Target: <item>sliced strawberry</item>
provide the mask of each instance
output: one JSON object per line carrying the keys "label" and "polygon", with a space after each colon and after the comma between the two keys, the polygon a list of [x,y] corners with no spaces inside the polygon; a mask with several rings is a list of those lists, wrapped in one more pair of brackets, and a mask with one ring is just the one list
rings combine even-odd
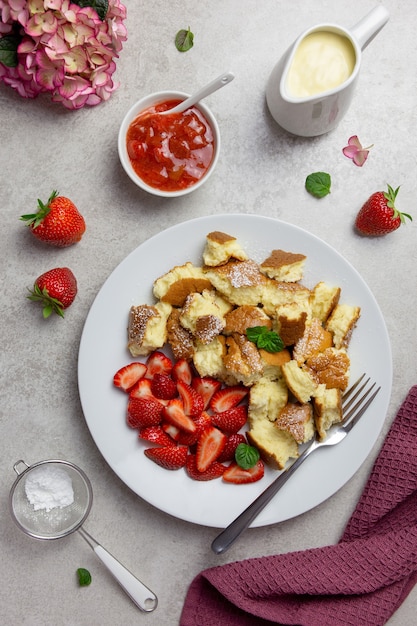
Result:
{"label": "sliced strawberry", "polygon": [[239,433],[233,433],[228,436],[224,449],[218,459],[219,462],[223,462],[232,461],[235,459],[235,452],[238,445],[242,443],[246,443],[246,439],[244,435]]}
{"label": "sliced strawberry", "polygon": [[146,378],[140,378],[130,391],[130,397],[136,397],[134,398],[145,397],[154,397],[152,392],[151,385],[151,381]]}
{"label": "sliced strawberry", "polygon": [[157,425],[155,426],[151,426],[145,427],[140,429],[139,434],[139,438],[164,447],[171,445],[175,445],[175,443],[171,437],[165,432],[161,425]]}
{"label": "sliced strawberry", "polygon": [[189,433],[194,433],[196,430],[196,425],[192,419],[185,413],[183,405],[181,400],[177,398],[170,400],[163,410],[163,416],[166,421],[180,429]]}
{"label": "sliced strawberry", "polygon": [[247,420],[247,406],[238,406],[219,413],[213,414],[211,417],[213,424],[226,433],[237,433],[245,424]]}
{"label": "sliced strawberry", "polygon": [[177,382],[177,389],[183,403],[185,413],[192,417],[196,417],[202,413],[204,406],[204,402],[201,396],[193,387],[186,383],[181,380]]}
{"label": "sliced strawberry", "polygon": [[181,380],[182,381],[188,384],[191,384],[193,377],[193,372],[190,363],[184,359],[179,359],[174,365],[172,371],[172,378],[177,382]]}
{"label": "sliced strawberry", "polygon": [[177,441],[183,445],[192,446],[197,443],[198,440],[204,429],[212,425],[211,418],[209,414],[204,411],[196,418],[193,420],[196,426],[196,431],[193,433],[180,432]]}
{"label": "sliced strawberry", "polygon": [[135,398],[130,396],[127,409],[127,422],[130,427],[135,428],[142,428],[142,427],[158,425],[162,419],[162,411],[164,407],[158,400],[150,397]]}
{"label": "sliced strawberry", "polygon": [[248,388],[241,385],[234,385],[236,386],[226,387],[217,391],[213,396],[210,402],[210,409],[217,413],[223,412],[236,406],[247,396],[249,391]]}
{"label": "sliced strawberry", "polygon": [[209,427],[205,428],[199,438],[197,443],[196,460],[196,464],[198,471],[203,472],[215,461],[217,460],[223,450],[227,440],[227,436],[218,429],[210,425]]}
{"label": "sliced strawberry", "polygon": [[211,399],[215,392],[219,390],[222,386],[221,382],[211,377],[205,376],[207,377],[194,377],[191,384],[194,389],[202,396],[204,403],[204,410],[208,407]]}
{"label": "sliced strawberry", "polygon": [[129,392],[136,383],[140,379],[145,375],[147,369],[146,365],[140,362],[133,362],[126,365],[119,369],[115,374],[113,380],[114,385],[124,391]]}
{"label": "sliced strawberry", "polygon": [[146,378],[152,379],[156,373],[170,374],[173,368],[173,364],[170,358],[160,351],[155,351],[150,354],[146,362],[147,370],[146,375],[145,373]]}
{"label": "sliced strawberry", "polygon": [[197,468],[196,456],[192,454],[189,454],[186,461],[186,470],[188,474],[192,479],[200,481],[206,481],[215,479],[221,477],[225,471],[225,466],[215,460],[204,472],[200,472]]}
{"label": "sliced strawberry", "polygon": [[227,468],[223,474],[223,479],[225,482],[237,484],[245,484],[255,482],[261,479],[264,475],[264,464],[262,460],[258,460],[258,461],[252,468],[248,469],[244,469],[239,466],[236,462],[232,462],[230,466]]}
{"label": "sliced strawberry", "polygon": [[185,466],[188,453],[188,447],[171,445],[170,446],[157,448],[149,448],[144,450],[144,454],[150,459],[165,469],[172,470],[177,470]]}
{"label": "sliced strawberry", "polygon": [[151,381],[151,389],[154,396],[159,399],[163,399],[168,400],[173,398],[177,396],[177,386],[173,379],[169,375],[157,372],[156,372],[153,377]]}
{"label": "sliced strawberry", "polygon": [[170,437],[174,442],[178,442],[181,434],[182,432],[178,427],[173,424],[163,421],[161,425],[162,428],[166,435]]}

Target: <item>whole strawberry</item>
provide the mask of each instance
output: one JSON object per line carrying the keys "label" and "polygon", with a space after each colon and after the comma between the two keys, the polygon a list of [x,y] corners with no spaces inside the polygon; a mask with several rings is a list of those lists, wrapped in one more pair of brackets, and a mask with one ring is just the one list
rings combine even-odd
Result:
{"label": "whole strawberry", "polygon": [[77,293],[77,281],[72,271],[68,268],[63,268],[55,268],[48,271],[38,277],[35,281],[33,289],[27,297],[32,301],[37,302],[41,302],[43,306],[43,316],[46,320],[53,312],[64,318],[64,309],[68,308],[73,302]]}
{"label": "whole strawberry", "polygon": [[63,196],[59,196],[57,191],[53,191],[46,204],[38,199],[38,211],[33,214],[22,215],[20,219],[27,222],[34,236],[38,239],[45,243],[59,247],[66,247],[79,242],[86,229],[85,220],[71,200]]}
{"label": "whole strawberry", "polygon": [[358,232],[367,236],[379,236],[387,234],[399,228],[401,224],[405,222],[405,218],[412,220],[411,216],[405,213],[402,213],[395,208],[395,201],[400,187],[394,190],[389,184],[387,192],[379,191],[372,194],[362,207],[357,216],[355,222],[355,226]]}

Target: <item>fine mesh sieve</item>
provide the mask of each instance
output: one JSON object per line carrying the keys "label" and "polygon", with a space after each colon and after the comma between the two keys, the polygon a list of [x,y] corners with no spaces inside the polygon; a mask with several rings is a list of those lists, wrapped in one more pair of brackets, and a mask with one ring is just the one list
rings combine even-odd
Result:
{"label": "fine mesh sieve", "polygon": [[[91,510],[93,495],[91,483],[84,471],[72,463],[62,460],[47,460],[28,465],[24,460],[19,460],[14,464],[13,468],[18,476],[11,489],[9,497],[9,503],[11,515],[18,527],[26,534],[37,539],[48,540],[53,540],[61,538],[78,531],[100,559],[113,575],[132,600],[142,611],[151,612],[157,607],[157,598],[154,593],[141,582],[89,534],[81,527]],[[65,506],[55,506],[48,511],[47,507],[36,510],[29,500],[26,490],[26,482],[33,472],[42,467],[63,471],[71,479],[73,494],[73,502]]]}
{"label": "fine mesh sieve", "polygon": [[[89,514],[92,504],[93,495],[91,483],[85,473],[71,463],[59,460],[48,460],[39,462],[29,466],[23,461],[16,462],[13,469],[19,474],[10,492],[10,505],[12,517],[18,526],[27,534],[38,539],[57,539],[65,536],[77,530],[83,523]],[[53,468],[64,469],[71,480],[74,494],[74,499],[73,503],[62,508],[56,507],[49,511],[43,509],[35,510],[28,498],[25,491],[26,481],[36,468],[46,466]],[[21,473],[19,469],[23,464],[26,468]]]}

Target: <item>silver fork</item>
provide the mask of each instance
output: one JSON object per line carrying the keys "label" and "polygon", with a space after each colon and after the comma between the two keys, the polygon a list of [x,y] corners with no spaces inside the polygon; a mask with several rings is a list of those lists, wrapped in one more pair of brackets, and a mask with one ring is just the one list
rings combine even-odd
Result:
{"label": "silver fork", "polygon": [[213,541],[211,547],[216,554],[220,554],[226,551],[259,514],[311,453],[320,447],[336,445],[343,440],[365,412],[381,388],[378,386],[374,392],[375,382],[369,387],[370,380],[369,376],[363,383],[366,374],[363,374],[343,396],[342,404],[343,420],[329,429],[326,439],[320,441],[317,435],[294,462],[285,470],[225,529]]}

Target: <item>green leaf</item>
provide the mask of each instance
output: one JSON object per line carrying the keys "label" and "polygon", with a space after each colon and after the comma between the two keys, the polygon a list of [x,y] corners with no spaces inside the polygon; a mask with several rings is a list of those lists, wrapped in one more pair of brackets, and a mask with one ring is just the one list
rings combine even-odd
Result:
{"label": "green leaf", "polygon": [[50,296],[46,288],[45,287],[42,291],[35,282],[33,290],[28,289],[29,293],[27,297],[30,301],[37,302],[41,302],[43,306],[43,318],[45,319],[49,318],[52,313],[57,313],[60,317],[64,318],[64,312],[62,303],[57,299]]}
{"label": "green leaf", "polygon": [[177,32],[175,39],[175,44],[178,51],[183,52],[187,51],[193,47],[194,34],[190,30],[189,26],[188,30],[182,29]]}
{"label": "green leaf", "polygon": [[260,457],[259,451],[254,447],[244,443],[240,443],[237,447],[235,451],[235,459],[238,465],[243,469],[249,469],[256,465]]}
{"label": "green leaf", "polygon": [[265,326],[247,327],[246,332],[247,338],[254,343],[255,343],[258,348],[263,349],[269,352],[273,353],[282,351],[284,347],[284,343],[278,334],[274,331],[270,330]]}
{"label": "green leaf", "polygon": [[104,21],[108,11],[109,4],[108,0],[70,0],[75,4],[76,4],[82,8],[87,7],[92,7],[96,12],[101,20]]}
{"label": "green leaf", "polygon": [[21,38],[15,34],[10,35],[6,35],[0,38],[0,63],[8,67],[17,67],[18,63],[17,49]]}
{"label": "green leaf", "polygon": [[83,568],[78,568],[77,571],[78,579],[80,587],[81,586],[87,586],[91,584],[92,578],[90,573],[87,569]]}
{"label": "green leaf", "polygon": [[316,172],[307,176],[305,183],[306,190],[315,197],[320,198],[324,197],[330,193],[331,183],[331,178],[329,174],[324,172]]}

